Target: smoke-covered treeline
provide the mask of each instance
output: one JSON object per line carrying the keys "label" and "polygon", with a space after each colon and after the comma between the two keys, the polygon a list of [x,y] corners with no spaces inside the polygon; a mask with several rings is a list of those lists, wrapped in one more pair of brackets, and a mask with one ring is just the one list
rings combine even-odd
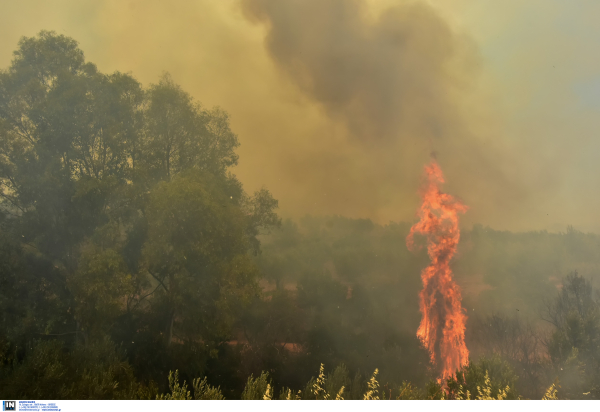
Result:
{"label": "smoke-covered treeline", "polygon": [[[593,285],[598,279],[600,235],[579,233],[570,226],[565,233],[532,232],[528,233],[499,232],[477,225],[471,230],[464,230],[453,270],[462,289],[463,303],[468,315],[467,340],[472,360],[496,354],[510,363],[519,378],[516,384],[520,394],[532,398],[540,398],[556,376],[565,380],[564,389],[576,383],[564,371],[565,362],[580,362],[579,379],[587,373],[594,375],[599,357],[599,311],[600,296]],[[394,381],[426,379],[427,375],[414,374],[428,360],[423,352],[420,359],[411,353],[418,353],[418,340],[411,341],[419,324],[418,293],[421,287],[420,270],[427,265],[426,249],[412,255],[405,246],[410,224],[377,225],[368,220],[347,219],[342,217],[307,217],[298,222],[285,221],[281,228],[263,240],[263,252],[259,257],[260,267],[274,296],[297,288],[298,303],[302,301],[304,290],[309,287],[325,302],[336,302],[333,293],[326,297],[327,290],[333,290],[332,284],[346,293],[346,301],[340,299],[342,311],[337,315],[335,303],[330,307],[331,324],[320,323],[327,310],[314,303],[308,315],[312,322],[308,333],[332,331],[333,341],[326,341],[329,353],[342,354],[341,359],[348,364],[349,355],[360,342],[368,342],[370,352],[351,365],[365,371],[383,364],[399,363],[388,370],[381,368],[382,379]],[[357,304],[366,316],[353,318],[351,309]],[[578,383],[584,388],[580,396],[599,383]],[[322,351],[323,341],[310,348],[308,353]],[[576,389],[570,388],[570,396],[578,397]],[[581,353],[587,344],[586,354]]]}
{"label": "smoke-covered treeline", "polygon": [[[265,188],[249,196],[230,169],[237,161],[237,140],[224,110],[202,108],[166,74],[147,88],[125,73],[104,74],[85,59],[75,40],[46,31],[34,38],[23,38],[9,68],[0,73],[0,172],[2,201],[0,255],[0,389],[4,398],[86,399],[187,397],[182,381],[190,382],[199,398],[336,398],[364,398],[427,398],[480,396],[541,398],[554,382],[561,398],[600,398],[600,300],[593,288],[600,262],[600,236],[569,229],[563,234],[500,232],[478,226],[463,232],[453,267],[468,315],[467,340],[472,363],[443,388],[431,380],[437,376],[415,334],[419,321],[420,270],[427,265],[426,251],[409,252],[405,242],[411,223],[374,224],[371,220],[332,216],[280,221],[276,214],[277,202]],[[487,396],[476,387],[489,388]],[[316,373],[324,363],[327,372]]]}

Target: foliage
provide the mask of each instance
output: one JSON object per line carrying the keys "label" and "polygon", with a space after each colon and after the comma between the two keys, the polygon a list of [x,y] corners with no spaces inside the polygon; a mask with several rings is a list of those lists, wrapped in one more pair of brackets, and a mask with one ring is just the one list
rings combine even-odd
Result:
{"label": "foliage", "polygon": [[194,393],[194,399],[199,400],[221,400],[225,399],[221,392],[220,387],[215,387],[208,385],[206,376],[202,380],[199,378],[194,379],[193,383]]}
{"label": "foliage", "polygon": [[83,245],[77,272],[67,278],[68,285],[74,296],[75,317],[86,336],[102,336],[110,331],[112,326],[123,312],[122,301],[123,295],[128,296],[135,293],[136,285],[121,254],[113,248],[104,248],[91,243]]}
{"label": "foliage", "polygon": [[226,334],[231,326],[233,312],[249,301],[249,297],[257,293],[256,284],[257,271],[247,253],[250,246],[246,240],[245,233],[247,222],[243,211],[224,193],[220,192],[214,177],[204,172],[190,171],[174,177],[170,182],[160,182],[150,194],[146,212],[148,223],[148,237],[142,252],[142,268],[150,274],[159,289],[153,298],[161,302],[170,318],[169,326],[165,332],[166,345],[170,344],[174,332],[186,339],[216,342]]}
{"label": "foliage", "polygon": [[170,393],[161,394],[156,396],[156,400],[189,400],[193,399],[198,400],[223,400],[225,399],[220,390],[220,388],[211,386],[207,383],[207,379],[205,376],[203,379],[197,378],[193,380],[193,387],[194,393],[193,398],[187,387],[187,383],[185,380],[182,385],[179,382],[179,372],[177,369],[174,373],[170,370],[168,378]]}
{"label": "foliage", "polygon": [[368,390],[365,394],[363,399],[366,400],[379,400],[379,384],[377,380],[378,370],[376,368],[372,376],[368,382]]}
{"label": "foliage", "polygon": [[[65,337],[74,336],[76,325],[70,307],[72,303],[71,296],[67,287],[61,280],[60,272],[49,261],[38,254],[32,253],[12,238],[8,232],[0,233],[0,314],[0,341],[8,345],[24,347],[28,341],[52,334]],[[12,356],[6,352],[7,357]]]}
{"label": "foliage", "polygon": [[174,374],[171,370],[168,377],[170,393],[163,394],[157,395],[156,400],[191,400],[192,398],[191,394],[189,390],[187,390],[187,384],[185,380],[182,386],[179,382],[179,372],[177,369]]}
{"label": "foliage", "polygon": [[557,377],[561,383],[560,396],[567,399],[600,399],[600,293],[595,295],[590,282],[575,272],[565,278],[561,291],[553,301],[547,302],[543,317],[556,328],[547,342],[548,351]]}
{"label": "foliage", "polygon": [[544,335],[538,326],[534,326],[532,322],[526,321],[518,313],[512,317],[497,313],[485,317],[473,316],[469,325],[468,334],[471,344],[470,349],[472,354],[487,354],[491,356],[496,356],[506,361],[519,376],[515,389],[519,393],[530,399],[537,399],[541,397],[545,388],[548,363],[544,343]]}
{"label": "foliage", "polygon": [[273,391],[270,384],[267,384],[267,387],[263,396],[263,400],[272,400]]}
{"label": "foliage", "polygon": [[496,355],[489,358],[483,357],[477,362],[470,362],[468,366],[457,372],[455,376],[446,380],[447,394],[448,399],[469,399],[469,396],[473,396],[477,399],[518,399],[519,397],[515,390],[517,378],[509,364]]}
{"label": "foliage", "polygon": [[65,349],[64,345],[56,340],[33,342],[26,347],[23,359],[19,360],[20,356],[14,356],[12,364],[4,364],[1,369],[0,380],[3,396],[19,399],[124,399],[139,398],[143,393],[152,394],[153,386],[145,387],[137,382],[132,370],[116,347],[108,340],[86,347],[78,345],[70,355]]}
{"label": "foliage", "polygon": [[86,60],[75,40],[44,30],[34,37],[21,39],[10,67],[0,73],[0,307],[2,311],[0,341],[20,347],[29,340],[43,336],[74,338],[70,344],[97,345],[106,335],[123,344],[130,364],[145,381],[162,380],[165,372],[183,366],[187,375],[203,373],[209,359],[218,355],[220,345],[231,337],[233,325],[244,307],[260,292],[257,286],[258,271],[252,257],[259,252],[258,232],[278,225],[277,202],[265,188],[249,196],[229,169],[237,164],[238,137],[231,131],[228,115],[221,108],[205,109],[166,74],[146,89],[128,73],[104,74]]}
{"label": "foliage", "polygon": [[271,386],[268,372],[262,372],[260,376],[255,379],[252,374],[248,379],[245,387],[241,397],[242,400],[262,400],[268,390],[271,391]]}
{"label": "foliage", "polygon": [[326,379],[324,372],[324,366],[325,365],[321,364],[318,377],[313,385],[312,390],[313,396],[314,394],[317,400],[328,400],[330,396],[326,391],[324,387]]}
{"label": "foliage", "polygon": [[396,399],[401,400],[413,400],[426,399],[424,393],[420,389],[416,387],[411,383],[406,381],[401,384],[399,390],[399,394]]}
{"label": "foliage", "polygon": [[554,383],[550,385],[546,391],[546,392],[542,398],[542,400],[558,400],[557,393],[557,388],[555,384]]}
{"label": "foliage", "polygon": [[349,376],[349,372],[345,364],[342,363],[335,368],[333,372],[327,375],[325,386],[325,391],[329,394],[331,399],[339,400],[350,395],[348,392],[348,388],[351,388],[351,381]]}

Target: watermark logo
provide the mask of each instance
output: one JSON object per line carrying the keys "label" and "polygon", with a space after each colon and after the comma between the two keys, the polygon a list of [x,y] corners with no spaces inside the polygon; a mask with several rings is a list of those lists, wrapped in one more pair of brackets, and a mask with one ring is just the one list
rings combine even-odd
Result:
{"label": "watermark logo", "polygon": [[16,401],[3,401],[3,411],[16,411]]}

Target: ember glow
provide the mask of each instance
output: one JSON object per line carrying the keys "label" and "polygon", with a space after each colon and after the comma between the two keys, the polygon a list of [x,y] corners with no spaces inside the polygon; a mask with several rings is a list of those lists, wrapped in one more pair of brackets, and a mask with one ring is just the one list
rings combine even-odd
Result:
{"label": "ember glow", "polygon": [[425,182],[421,190],[422,203],[418,211],[419,221],[413,225],[407,238],[407,245],[410,250],[414,249],[414,233],[423,234],[427,240],[427,246],[431,264],[422,271],[423,288],[420,294],[420,308],[422,319],[417,332],[418,337],[429,352],[431,361],[439,370],[442,379],[452,376],[456,370],[467,364],[469,354],[464,340],[466,315],[461,303],[460,289],[453,279],[450,262],[456,251],[460,236],[458,224],[458,213],[464,213],[468,208],[451,196],[440,191],[439,187],[444,181],[443,174],[437,162],[433,161],[425,167]]}

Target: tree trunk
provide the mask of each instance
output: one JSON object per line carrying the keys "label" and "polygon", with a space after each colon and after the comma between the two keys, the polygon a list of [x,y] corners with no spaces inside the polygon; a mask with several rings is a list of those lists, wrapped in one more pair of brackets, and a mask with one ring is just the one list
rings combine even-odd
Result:
{"label": "tree trunk", "polygon": [[175,314],[172,310],[167,320],[166,330],[165,335],[165,345],[167,348],[170,347],[172,339],[173,331],[173,327]]}

